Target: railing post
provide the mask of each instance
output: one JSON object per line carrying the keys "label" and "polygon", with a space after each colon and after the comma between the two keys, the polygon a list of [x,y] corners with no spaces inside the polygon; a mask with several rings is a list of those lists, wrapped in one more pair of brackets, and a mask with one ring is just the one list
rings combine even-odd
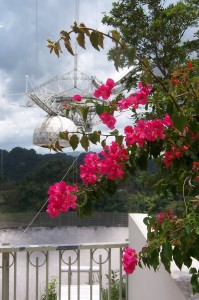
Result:
{"label": "railing post", "polygon": [[9,252],[3,252],[2,255],[2,273],[2,299],[5,300],[9,300]]}

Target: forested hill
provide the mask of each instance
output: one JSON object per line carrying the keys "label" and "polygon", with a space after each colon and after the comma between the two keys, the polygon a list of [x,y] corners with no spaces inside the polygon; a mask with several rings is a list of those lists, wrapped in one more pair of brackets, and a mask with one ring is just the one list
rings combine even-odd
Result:
{"label": "forested hill", "polygon": [[[9,152],[5,150],[0,150],[1,157],[0,162],[0,213],[8,212],[37,211],[43,206],[47,199],[47,193],[49,186],[64,179],[68,184],[80,183],[79,170],[79,165],[83,163],[85,153],[80,153],[76,162],[74,156],[63,153],[52,153],[44,155],[38,154],[33,149],[29,150],[17,147]],[[138,171],[133,175],[129,177],[127,181],[121,183],[115,195],[105,195],[94,204],[94,210],[112,212],[110,211],[131,212],[162,211],[170,202],[175,208],[176,204],[173,202],[173,198],[168,194],[166,199],[164,195],[157,195],[154,190],[155,175],[156,169],[153,161],[149,161],[143,164],[148,166],[147,171]],[[47,209],[44,206],[43,210]]]}
{"label": "forested hill", "polygon": [[[68,155],[64,153],[51,153],[43,155],[41,154],[37,154],[35,150],[33,149],[28,150],[20,147],[16,147],[9,152],[0,148],[1,159],[0,162],[0,169],[3,173],[3,176],[7,177],[12,180],[18,181],[22,181],[26,179],[32,172],[35,172],[46,165],[47,163],[52,162],[55,164],[59,161],[67,162],[65,164],[72,164],[75,156]],[[82,162],[84,155],[80,156],[78,160]]]}

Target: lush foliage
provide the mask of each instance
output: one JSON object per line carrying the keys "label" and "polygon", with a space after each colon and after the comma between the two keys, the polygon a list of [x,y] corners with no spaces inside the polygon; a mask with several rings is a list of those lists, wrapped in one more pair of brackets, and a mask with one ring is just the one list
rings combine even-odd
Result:
{"label": "lush foliage", "polygon": [[[117,29],[123,42],[126,46],[125,51],[121,51],[118,47],[114,48],[109,51],[109,59],[116,61],[121,66],[128,66],[132,65],[140,68],[141,60],[145,57],[149,58],[152,67],[161,72],[163,76],[169,78],[173,69],[177,65],[181,65],[194,51],[198,52],[199,46],[199,42],[197,29],[199,17],[198,2],[193,0],[178,1],[174,3],[165,4],[165,1],[159,0],[135,1],[137,0],[126,0],[114,2],[112,9],[109,14],[105,14],[102,22]],[[187,30],[191,30],[193,36],[187,35]],[[118,52],[120,55],[118,58]]]}
{"label": "lush foliage", "polygon": [[[120,296],[120,286],[119,271],[117,270],[111,270],[110,283],[111,283],[110,287],[111,295],[111,299],[114,300],[118,300]],[[126,299],[126,279],[123,275],[122,282],[121,291],[122,299]],[[102,296],[102,300],[108,300],[109,298],[109,291],[108,287],[106,288],[102,288],[102,293],[101,291]],[[109,275],[106,275],[107,279],[109,279]]]}
{"label": "lush foliage", "polygon": [[[108,97],[111,91],[108,82],[114,83],[109,80],[96,91],[95,95],[103,98],[103,103],[93,100],[86,100],[81,110],[82,116],[85,120],[91,103],[99,117],[106,113],[106,117],[101,119],[112,131],[107,134],[100,131],[95,131],[87,134],[83,129],[79,130],[80,138],[76,134],[69,138],[69,132],[60,133],[60,137],[69,141],[74,150],[80,143],[84,149],[88,150],[89,143],[97,144],[101,142],[102,147],[101,158],[97,155],[87,155],[81,168],[81,176],[83,183],[75,194],[77,198],[77,211],[80,216],[92,213],[94,205],[103,193],[114,194],[120,182],[125,181],[128,176],[133,173],[137,167],[145,168],[150,158],[155,159],[159,167],[159,173],[155,184],[157,191],[166,195],[173,194],[176,199],[181,199],[183,203],[183,209],[177,219],[171,212],[163,212],[158,216],[149,217],[145,220],[148,230],[148,243],[138,255],[139,265],[152,266],[156,271],[161,261],[169,272],[172,258],[180,269],[184,263],[189,268],[192,275],[191,281],[194,293],[199,292],[198,274],[196,269],[191,268],[192,258],[198,259],[198,246],[199,226],[198,222],[199,192],[199,167],[199,137],[198,133],[199,123],[199,82],[197,65],[189,61],[184,62],[183,58],[184,65],[175,67],[169,76],[160,79],[153,73],[154,66],[151,62],[151,56],[148,60],[142,57],[138,60],[142,68],[141,80],[136,91],[126,98],[122,95],[111,101]],[[76,23],[67,36],[67,40],[72,32],[77,33],[80,46],[85,46],[79,36],[88,35],[93,46],[97,49],[102,45],[101,33],[87,28],[83,24],[78,27]],[[114,111],[121,112],[127,108],[131,110],[133,119],[127,125],[122,133],[117,130],[117,121],[114,115]],[[58,55],[61,50],[59,42],[55,43],[50,41],[49,47]],[[112,30],[112,39],[118,44],[123,47],[119,34]],[[78,109],[76,104],[71,103],[66,109],[66,118],[71,109]],[[107,146],[109,136],[116,138]],[[132,259],[134,251],[127,255]],[[133,264],[132,271],[136,261],[131,259]],[[189,1],[189,5],[196,5]],[[60,40],[64,39],[62,34]]]}
{"label": "lush foliage", "polygon": [[45,293],[41,296],[40,300],[57,300],[57,294],[56,290],[57,282],[56,278],[53,277],[48,285],[48,298],[47,296],[47,292],[45,289]]}
{"label": "lush foliage", "polygon": [[[17,147],[13,149],[9,152],[5,150],[1,150],[3,153],[3,158],[0,163],[0,168],[3,173],[1,178],[0,197],[0,213],[24,212],[28,211],[35,212],[39,211],[46,201],[46,191],[50,185],[61,180],[67,172],[65,179],[69,185],[81,182],[79,166],[83,164],[83,160],[85,157],[85,153],[80,154],[75,164],[73,164],[75,158],[64,153],[56,153],[41,155],[36,153],[33,149],[29,150]],[[158,198],[152,188],[151,182],[154,180],[156,169],[153,161],[148,161],[147,171],[137,170],[134,175],[129,176],[127,180],[119,186],[117,192],[113,195],[106,196],[102,195],[98,201],[94,205],[94,210],[102,212],[145,212],[149,211],[158,212],[167,208],[171,204],[173,209],[179,209],[180,201],[174,203],[174,199],[170,195],[170,201],[163,195]]]}

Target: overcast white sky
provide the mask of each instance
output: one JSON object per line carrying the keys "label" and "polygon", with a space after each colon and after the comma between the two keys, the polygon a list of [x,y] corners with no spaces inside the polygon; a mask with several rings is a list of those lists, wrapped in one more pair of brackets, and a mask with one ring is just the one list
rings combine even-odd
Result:
{"label": "overcast white sky", "polygon": [[[14,0],[0,0],[0,38],[1,42],[0,55],[0,149],[4,149],[9,151],[13,148],[18,146],[29,149],[33,148],[39,153],[48,153],[48,149],[44,151],[32,144],[32,135],[35,127],[45,115],[47,114],[38,107],[28,108],[24,107],[26,100],[24,93],[26,88],[25,79],[27,74],[34,86],[43,83],[57,75],[61,75],[73,70],[73,57],[65,52],[59,59],[53,54],[50,55],[46,40],[48,38],[56,40],[61,29],[68,30],[76,18],[75,0],[28,0],[24,1]],[[108,62],[106,55],[111,45],[108,41],[105,50],[99,53],[91,47],[86,51],[79,49],[78,69],[83,72],[89,75],[94,75],[98,78],[105,81],[109,77],[116,80],[121,77],[122,73],[116,72],[112,63]],[[102,12],[108,12],[111,8],[112,0],[79,0],[79,22],[83,21],[88,26],[106,31],[108,30],[101,24]]]}

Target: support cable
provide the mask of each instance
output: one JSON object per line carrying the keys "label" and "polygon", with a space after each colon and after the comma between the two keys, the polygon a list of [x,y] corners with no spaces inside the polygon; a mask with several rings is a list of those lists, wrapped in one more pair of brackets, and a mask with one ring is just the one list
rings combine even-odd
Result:
{"label": "support cable", "polygon": [[[77,88],[77,79],[78,81],[77,75],[77,71],[78,67],[77,69],[78,60],[77,45],[77,41],[75,38],[75,44],[74,48],[75,52],[74,59],[74,88]],[[79,25],[79,0],[76,0],[75,16],[77,24]]]}
{"label": "support cable", "polygon": [[[35,220],[41,212],[43,208],[44,208],[48,201],[48,199],[47,199],[40,209],[36,214],[33,219],[32,219],[28,225],[24,230],[19,238],[19,242],[20,241],[26,232],[30,227]],[[64,179],[67,175],[71,169],[77,161],[81,153],[80,153],[73,162],[67,171],[64,175],[62,179],[60,180],[63,181]]]}

